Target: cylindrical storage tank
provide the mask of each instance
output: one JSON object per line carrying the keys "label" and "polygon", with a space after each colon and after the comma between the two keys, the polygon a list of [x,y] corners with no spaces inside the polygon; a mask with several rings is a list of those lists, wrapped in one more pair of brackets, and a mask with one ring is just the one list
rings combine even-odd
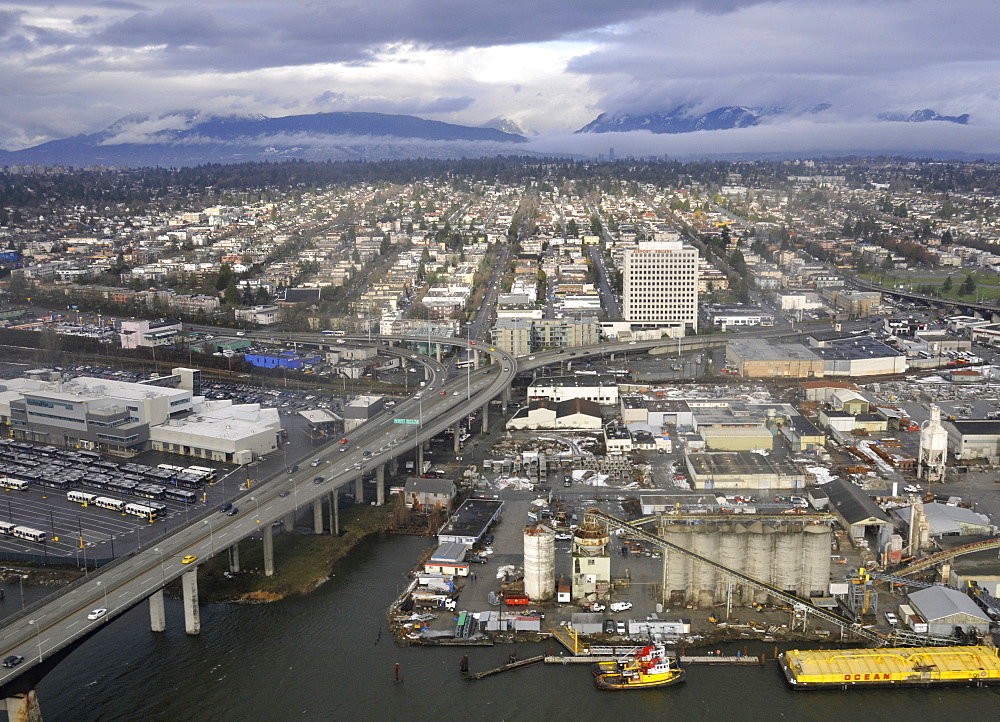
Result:
{"label": "cylindrical storage tank", "polygon": [[573,532],[573,538],[574,556],[603,556],[610,541],[608,528],[594,517],[586,516],[583,523]]}
{"label": "cylindrical storage tank", "polygon": [[525,528],[523,537],[524,545],[524,574],[525,594],[533,601],[547,601],[554,598],[556,586],[555,567],[555,533],[544,525],[532,525]]}
{"label": "cylindrical storage tank", "polygon": [[[760,581],[771,583],[773,563],[773,547],[774,529],[765,526],[759,522],[756,522],[749,527],[746,574]],[[755,603],[768,603],[769,596],[766,592],[754,590],[752,598]]]}
{"label": "cylindrical storage tank", "polygon": [[801,535],[797,527],[789,526],[782,526],[774,535],[775,552],[774,556],[772,584],[780,590],[797,593],[801,561]]}
{"label": "cylindrical storage tank", "polygon": [[[739,523],[723,528],[721,532],[718,561],[726,567],[743,572],[744,568],[746,530],[744,526]],[[726,598],[730,579],[727,575],[719,574],[716,579],[716,598],[722,600]],[[733,600],[737,603],[741,603],[734,592]]]}
{"label": "cylindrical storage tank", "polygon": [[832,532],[828,526],[819,524],[805,526],[803,537],[803,593],[812,596],[828,596],[831,574],[831,550]]}
{"label": "cylindrical storage tank", "polygon": [[[674,606],[678,601],[678,595],[683,595],[682,604],[687,602],[690,594],[690,574],[692,563],[690,559],[678,553],[665,549],[663,553],[667,554],[666,565],[666,577],[664,581],[663,600],[667,606]],[[667,542],[685,549],[691,549],[690,528],[678,525],[667,526],[662,536]]]}
{"label": "cylindrical storage tank", "polygon": [[[700,608],[711,608],[714,602],[716,570],[708,565],[694,562],[691,569],[691,582],[690,597],[696,599]],[[716,525],[702,525],[695,528],[695,532],[692,536],[694,547],[692,551],[697,554],[708,559],[714,560],[718,559],[721,533]]]}

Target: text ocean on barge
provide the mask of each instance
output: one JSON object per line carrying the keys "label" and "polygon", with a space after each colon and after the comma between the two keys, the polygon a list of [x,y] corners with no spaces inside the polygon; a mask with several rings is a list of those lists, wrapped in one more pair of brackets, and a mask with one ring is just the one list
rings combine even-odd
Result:
{"label": "text ocean on barge", "polygon": [[779,662],[789,684],[795,689],[810,689],[891,686],[991,685],[1000,684],[1000,658],[995,648],[984,646],[957,646],[953,647],[931,647],[790,651],[779,655]]}

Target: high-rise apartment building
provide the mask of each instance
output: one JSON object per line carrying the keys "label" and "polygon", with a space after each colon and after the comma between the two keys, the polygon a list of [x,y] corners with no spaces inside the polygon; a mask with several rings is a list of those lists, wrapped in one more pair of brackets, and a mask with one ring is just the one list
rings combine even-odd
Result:
{"label": "high-rise apartment building", "polygon": [[680,241],[652,241],[638,243],[638,248],[626,250],[624,254],[622,311],[625,320],[634,323],[654,325],[660,324],[667,325],[681,324],[697,332],[698,322],[697,306],[698,292],[698,250]]}

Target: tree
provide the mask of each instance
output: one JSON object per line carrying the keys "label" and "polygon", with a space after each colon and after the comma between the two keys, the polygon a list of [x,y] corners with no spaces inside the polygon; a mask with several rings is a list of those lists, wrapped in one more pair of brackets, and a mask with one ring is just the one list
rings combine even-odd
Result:
{"label": "tree", "polygon": [[945,280],[941,288],[942,292],[947,293],[951,291],[953,287],[952,277],[949,275]]}
{"label": "tree", "polygon": [[967,274],[960,291],[962,295],[967,296],[974,295],[976,290],[976,285],[972,274],[971,272]]}
{"label": "tree", "polygon": [[236,286],[235,280],[231,279],[229,285],[227,285],[223,293],[223,299],[226,304],[234,307],[240,304],[240,294]]}

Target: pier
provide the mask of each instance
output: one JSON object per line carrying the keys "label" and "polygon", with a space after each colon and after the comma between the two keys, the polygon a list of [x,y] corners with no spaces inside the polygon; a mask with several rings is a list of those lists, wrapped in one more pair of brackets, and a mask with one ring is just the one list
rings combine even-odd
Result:
{"label": "pier", "polygon": [[517,669],[533,665],[542,662],[545,658],[544,654],[526,659],[515,661],[497,668],[477,673],[465,675],[465,680],[470,681],[477,680],[500,673]]}

